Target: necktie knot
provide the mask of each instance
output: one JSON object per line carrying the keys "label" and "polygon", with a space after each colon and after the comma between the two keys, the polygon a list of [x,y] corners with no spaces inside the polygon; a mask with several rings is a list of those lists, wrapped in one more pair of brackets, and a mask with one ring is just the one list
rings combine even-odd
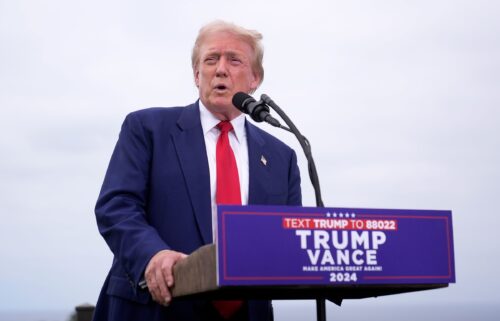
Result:
{"label": "necktie knot", "polygon": [[228,121],[222,121],[218,123],[217,126],[222,133],[227,133],[234,129],[233,128],[232,124]]}

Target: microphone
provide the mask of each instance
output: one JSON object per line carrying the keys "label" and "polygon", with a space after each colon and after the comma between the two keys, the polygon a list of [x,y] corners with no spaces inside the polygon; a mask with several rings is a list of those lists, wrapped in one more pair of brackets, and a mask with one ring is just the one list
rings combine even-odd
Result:
{"label": "microphone", "polygon": [[266,103],[262,101],[257,102],[254,98],[247,94],[243,92],[238,92],[233,96],[232,101],[233,105],[239,110],[244,113],[249,115],[254,121],[259,122],[265,121],[273,126],[277,127],[281,127],[279,121],[272,117],[269,112],[270,110]]}

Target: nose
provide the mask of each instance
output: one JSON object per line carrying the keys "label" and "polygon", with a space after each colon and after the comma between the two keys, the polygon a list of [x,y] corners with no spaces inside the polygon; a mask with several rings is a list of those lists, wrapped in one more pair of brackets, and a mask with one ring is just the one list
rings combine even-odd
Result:
{"label": "nose", "polygon": [[227,62],[225,58],[226,57],[221,57],[218,61],[216,71],[216,76],[219,77],[227,77],[228,73],[227,66]]}

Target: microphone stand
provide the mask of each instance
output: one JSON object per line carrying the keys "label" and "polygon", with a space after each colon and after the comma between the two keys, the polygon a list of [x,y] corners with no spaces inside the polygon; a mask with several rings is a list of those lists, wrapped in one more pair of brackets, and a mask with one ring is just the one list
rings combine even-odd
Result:
{"label": "microphone stand", "polygon": [[280,128],[284,129],[291,132],[295,135],[299,142],[303,150],[305,155],[308,162],[308,166],[309,176],[315,192],[316,204],[317,207],[324,207],[324,205],[321,196],[320,185],[318,176],[315,164],[313,159],[311,150],[311,146],[307,138],[303,136],[294,124],[290,119],[284,112],[270,97],[265,94],[261,94],[261,100],[263,101],[277,112],[278,114],[285,122],[289,127],[280,126]]}
{"label": "microphone stand", "polygon": [[[300,132],[291,120],[284,112],[270,97],[265,94],[261,94],[261,100],[263,101],[278,113],[278,114],[285,122],[289,127],[281,126],[279,127],[293,133],[299,141],[308,162],[308,166],[309,176],[315,192],[316,204],[317,207],[324,207],[323,200],[322,202],[319,179],[316,168],[312,155],[310,143]],[[326,309],[325,298],[316,299],[316,303],[317,321],[326,321]]]}

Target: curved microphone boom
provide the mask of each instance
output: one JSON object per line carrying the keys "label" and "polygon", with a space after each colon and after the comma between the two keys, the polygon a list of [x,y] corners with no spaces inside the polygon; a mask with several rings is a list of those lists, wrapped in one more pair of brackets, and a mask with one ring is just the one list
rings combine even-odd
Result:
{"label": "curved microphone boom", "polygon": [[243,92],[238,92],[233,96],[232,101],[233,105],[239,110],[244,113],[249,115],[254,121],[259,122],[265,121],[273,126],[277,127],[281,127],[280,122],[271,116],[269,112],[270,110],[266,103],[261,101],[257,102],[254,98],[247,94]]}
{"label": "curved microphone boom", "polygon": [[[259,102],[255,101],[252,97],[245,93],[239,92],[233,96],[232,102],[239,110],[251,116],[255,121],[260,122],[265,121],[275,126],[291,132],[296,136],[305,154],[308,164],[309,176],[315,192],[316,204],[319,207],[324,207],[321,195],[320,185],[318,175],[312,154],[310,144],[306,137],[304,137],[283,110],[268,96],[263,93]],[[326,304],[324,298],[319,298],[316,300],[317,320],[324,321],[326,320]],[[278,121],[269,115],[269,105],[282,118],[289,127],[281,126]],[[268,118],[272,118],[279,125],[276,125],[268,120]],[[339,305],[341,304],[334,300],[334,302]]]}
{"label": "curved microphone boom", "polygon": [[261,100],[268,105],[274,110],[278,113],[278,114],[285,122],[290,128],[290,131],[295,135],[303,149],[305,155],[308,163],[309,176],[315,192],[316,200],[316,205],[319,207],[325,207],[322,200],[319,179],[317,171],[314,160],[312,156],[311,146],[307,138],[302,135],[298,129],[291,120],[279,106],[266,94],[261,94]]}

